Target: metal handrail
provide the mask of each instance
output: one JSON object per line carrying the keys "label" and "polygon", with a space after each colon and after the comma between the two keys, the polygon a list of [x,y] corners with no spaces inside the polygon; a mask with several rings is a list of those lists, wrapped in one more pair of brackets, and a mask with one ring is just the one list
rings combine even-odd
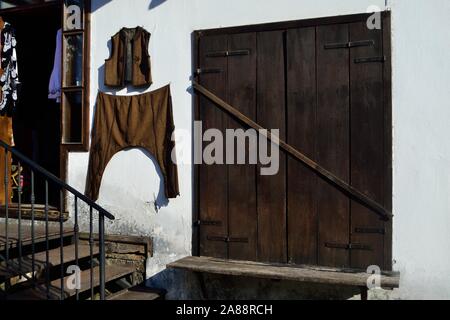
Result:
{"label": "metal handrail", "polygon": [[4,142],[0,139],[0,147],[10,152],[24,163],[34,170],[38,172],[45,177],[62,188],[68,191],[78,198],[86,203],[94,209],[101,213],[106,217],[111,220],[115,220],[114,214],[113,215],[90,199],[83,194],[72,187],[58,178],[53,174],[43,168],[36,163],[25,156],[21,153]]}
{"label": "metal handrail", "polygon": [[[90,270],[91,282],[91,299],[94,300],[94,266],[93,262],[94,258],[93,251],[94,244],[93,225],[93,213],[94,209],[98,212],[99,250],[99,277],[100,299],[105,300],[106,265],[105,242],[105,217],[111,220],[116,220],[113,215],[80,192],[75,189],[12,147],[0,140],[0,150],[4,149],[5,156],[4,167],[4,181],[0,181],[5,184],[5,234],[6,238],[5,247],[6,256],[0,255],[0,260],[4,260],[9,268],[17,263],[10,259],[9,224],[9,204],[10,200],[9,189],[10,184],[9,169],[9,152],[19,163],[19,167],[23,164],[27,166],[31,172],[31,241],[32,263],[31,277],[24,276],[33,286],[42,291],[41,287],[36,285],[35,266],[35,172],[44,178],[45,182],[45,231],[46,239],[45,243],[46,251],[45,277],[47,298],[51,299],[50,290],[50,276],[49,271],[51,267],[49,260],[49,201],[48,196],[49,190],[48,186],[50,181],[59,188],[60,214],[58,221],[60,226],[60,259],[61,275],[60,299],[66,299],[65,285],[64,281],[65,275],[64,264],[64,219],[63,215],[64,203],[63,189],[74,196],[75,212],[74,228],[75,254],[75,263],[78,265],[79,229],[78,222],[78,199],[89,205],[89,223],[90,235],[89,239],[91,266]],[[22,200],[21,196],[22,190],[20,181],[18,187],[18,243],[18,273],[23,276],[22,265],[22,217],[21,212]],[[77,288],[76,293],[76,299],[79,300],[79,291]]]}

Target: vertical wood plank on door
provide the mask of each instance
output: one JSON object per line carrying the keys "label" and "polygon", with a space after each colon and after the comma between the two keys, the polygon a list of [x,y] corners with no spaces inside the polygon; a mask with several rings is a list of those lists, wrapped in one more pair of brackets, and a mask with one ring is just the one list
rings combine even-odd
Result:
{"label": "vertical wood plank on door", "polygon": [[[317,71],[318,97],[317,116],[318,122],[316,147],[317,145],[317,160],[322,166],[336,175],[344,181],[349,182],[349,151],[350,147],[349,134],[349,53],[348,49],[325,49],[324,45],[332,43],[348,43],[348,25],[343,23],[338,25],[317,26]],[[320,179],[318,183],[318,206],[319,228],[318,238],[319,254],[319,265],[342,267],[349,267],[349,252],[345,249],[327,247],[325,243],[344,244],[349,244],[349,198],[334,186]]]}
{"label": "vertical wood plank on door", "polygon": [[[383,63],[379,62],[361,63],[355,63],[354,59],[369,57],[379,57],[383,54],[381,30],[369,30],[364,22],[350,24],[350,41],[373,40],[375,44],[371,46],[357,47],[350,49],[351,109],[351,176],[352,186],[358,189],[371,198],[379,203],[383,203],[383,141],[384,137],[383,128]],[[352,243],[359,243],[369,246],[372,250],[353,250],[351,256],[351,267],[365,269],[371,265],[383,266],[383,242],[384,234],[376,233],[375,229],[384,230],[384,223],[373,212],[358,202],[351,201],[351,235]]]}
{"label": "vertical wood plank on door", "polygon": [[[237,164],[237,148],[235,143],[235,158],[234,165],[230,165],[228,169],[229,196],[228,200],[229,208],[229,233],[231,238],[248,238],[248,243],[235,243],[231,242],[229,245],[229,258],[239,260],[256,260],[257,223],[256,200],[256,165],[249,164],[249,146],[247,142],[246,147],[246,164],[242,165]],[[256,33],[239,34],[230,35],[228,41],[228,48],[230,51],[239,50],[250,50],[250,55],[233,56],[228,58],[228,81],[229,103],[242,113],[252,119],[256,118]],[[245,131],[249,129],[230,116],[228,116],[227,128],[232,129],[241,129]]]}
{"label": "vertical wood plank on door", "polygon": [[[258,50],[257,73],[257,122],[265,128],[270,129],[280,129],[280,138],[285,139],[286,133],[285,77],[284,32],[280,31],[258,32],[257,39]],[[258,219],[258,261],[287,263],[286,224],[286,156],[280,149],[279,168],[278,174],[271,176],[262,176],[258,169],[257,176],[257,197]]]}
{"label": "vertical wood plank on door", "polygon": [[[391,56],[391,19],[390,12],[383,12],[383,54],[387,57],[383,67],[383,86],[384,126],[384,146],[383,150],[384,158],[384,205],[388,210],[392,210],[392,193],[393,185],[392,174],[393,176],[392,149],[392,101]],[[388,271],[392,270],[392,226],[393,222],[392,219],[387,222],[385,222],[386,234],[384,238],[384,270]]]}
{"label": "vertical wood plank on door", "polygon": [[[299,150],[311,159],[315,160],[315,140],[317,135],[316,126],[316,42],[315,27],[292,29],[287,31],[287,143]],[[316,193],[317,175],[294,158],[289,158],[287,170],[288,188],[287,212],[288,216],[288,230],[289,262],[297,264],[317,264],[317,208]]]}
{"label": "vertical wood plank on door", "polygon": [[[200,166],[199,175],[199,192],[200,202],[199,211],[200,219],[204,221],[221,221],[221,226],[212,226],[204,225],[200,226],[200,254],[204,256],[208,256],[220,258],[228,258],[227,245],[225,242],[207,240],[207,236],[224,237],[228,236],[228,225],[227,221],[228,209],[228,173],[226,165],[208,165],[204,164]],[[207,53],[211,52],[227,50],[227,35],[220,35],[218,36],[206,36],[201,38],[199,46],[200,66],[203,69],[220,69],[221,73],[207,73],[201,74],[199,80],[201,85],[206,87],[221,98],[227,100],[227,57],[206,57]],[[200,116],[203,122],[203,131],[210,129],[218,129],[225,132],[226,122],[227,115],[206,98],[202,96],[200,99]],[[203,143],[204,146],[210,143]]]}

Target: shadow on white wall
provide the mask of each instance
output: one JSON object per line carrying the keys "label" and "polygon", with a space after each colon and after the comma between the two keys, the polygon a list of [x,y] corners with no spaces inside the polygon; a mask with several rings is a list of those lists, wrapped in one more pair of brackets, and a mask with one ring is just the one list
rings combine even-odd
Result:
{"label": "shadow on white wall", "polygon": [[[92,12],[94,12],[112,1],[113,0],[96,0],[92,1],[92,7],[91,5]],[[155,8],[167,1],[168,0],[150,0],[149,9],[150,10]]]}

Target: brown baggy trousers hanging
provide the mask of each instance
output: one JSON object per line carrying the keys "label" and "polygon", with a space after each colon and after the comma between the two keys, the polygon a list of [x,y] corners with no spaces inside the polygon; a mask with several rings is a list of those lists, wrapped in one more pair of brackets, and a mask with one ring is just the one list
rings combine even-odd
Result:
{"label": "brown baggy trousers hanging", "polygon": [[98,199],[102,176],[108,163],[117,152],[129,148],[136,147],[145,149],[155,157],[161,169],[165,182],[165,194],[167,198],[176,198],[179,194],[177,167],[172,160],[171,155],[175,145],[171,138],[174,130],[170,89],[169,85],[155,91],[133,96],[114,96],[99,92],[97,100],[89,164],[85,194],[94,201]]}
{"label": "brown baggy trousers hanging", "polygon": [[[5,116],[0,116],[0,140],[12,146],[13,139],[12,118]],[[0,148],[0,205],[4,205],[6,197],[5,188],[5,150],[2,148]],[[8,154],[8,176],[11,172],[11,154],[9,151]],[[9,183],[8,190],[8,197],[10,198],[12,194],[11,183]]]}

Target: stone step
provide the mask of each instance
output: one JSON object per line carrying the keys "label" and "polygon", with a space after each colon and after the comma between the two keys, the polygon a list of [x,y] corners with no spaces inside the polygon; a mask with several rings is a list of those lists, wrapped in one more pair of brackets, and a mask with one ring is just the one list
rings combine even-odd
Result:
{"label": "stone step", "polygon": [[165,294],[166,294],[165,290],[149,288],[141,285],[135,287],[124,290],[107,297],[107,300],[111,300],[134,301],[141,301],[160,300],[164,300]]}

